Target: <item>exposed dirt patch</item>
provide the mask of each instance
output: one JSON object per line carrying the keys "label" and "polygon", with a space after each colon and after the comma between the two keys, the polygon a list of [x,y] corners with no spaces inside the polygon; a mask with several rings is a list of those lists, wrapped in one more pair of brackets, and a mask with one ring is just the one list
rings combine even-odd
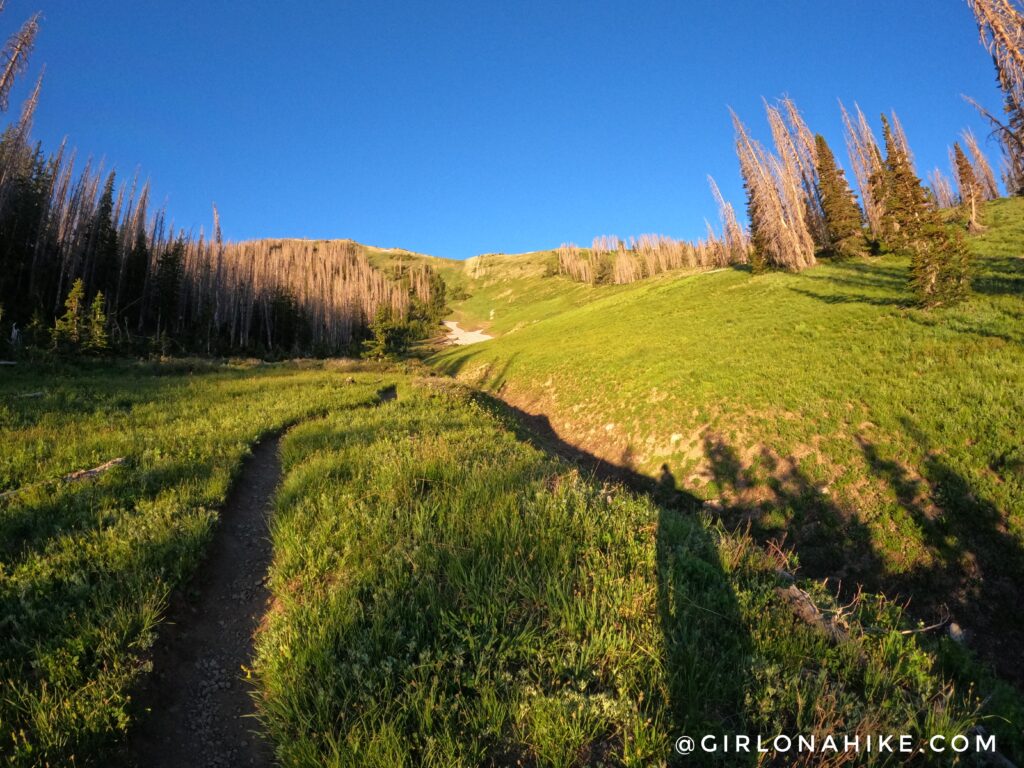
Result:
{"label": "exposed dirt patch", "polygon": [[209,552],[188,590],[173,599],[153,656],[154,672],[137,698],[142,720],[129,742],[125,761],[140,768],[267,766],[273,765],[272,748],[261,738],[251,683],[244,676],[253,659],[253,636],[267,608],[269,593],[264,581],[273,552],[268,534],[268,509],[281,474],[277,436],[259,444],[248,459],[221,515]]}

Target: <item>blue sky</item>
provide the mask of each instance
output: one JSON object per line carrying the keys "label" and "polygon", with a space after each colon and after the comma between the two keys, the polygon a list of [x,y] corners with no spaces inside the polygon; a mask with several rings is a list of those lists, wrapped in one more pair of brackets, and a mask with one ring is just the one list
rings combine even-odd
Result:
{"label": "blue sky", "polygon": [[894,107],[902,119],[922,170],[946,162],[946,149],[963,127],[985,128],[958,94],[971,93],[992,107],[999,104],[991,65],[964,0],[715,0],[711,2],[533,2],[386,2],[223,0],[9,0],[0,25],[9,32],[37,8],[45,17],[31,72],[48,67],[34,135],[52,150],[65,135],[81,154],[101,157],[127,175],[139,166],[179,225],[209,228],[211,202],[220,207],[226,236],[236,240],[269,236],[338,237],[460,258],[483,252],[515,252],[589,241],[596,235],[654,232],[695,239],[718,216],[704,177],[711,173],[739,208],[743,201],[727,108],[730,104],[762,137],[766,132],[760,100],[788,93],[845,158],[837,99],[859,103],[871,117]]}

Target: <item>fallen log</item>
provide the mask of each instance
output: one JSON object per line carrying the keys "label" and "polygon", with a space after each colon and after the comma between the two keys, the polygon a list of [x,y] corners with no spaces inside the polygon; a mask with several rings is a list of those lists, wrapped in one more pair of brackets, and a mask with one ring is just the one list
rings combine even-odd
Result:
{"label": "fallen log", "polygon": [[808,594],[793,584],[786,588],[779,587],[775,590],[778,597],[782,599],[799,619],[823,632],[834,642],[841,642],[847,639],[848,635],[847,630],[838,623],[830,616],[822,612],[815,604]]}
{"label": "fallen log", "polygon": [[0,493],[0,499],[4,499],[10,497],[15,496],[31,488],[55,482],[73,483],[95,478],[118,466],[125,464],[128,460],[124,457],[118,457],[91,469],[80,470],[67,474],[56,480],[43,481],[2,493]]}
{"label": "fallen log", "polygon": [[119,457],[109,461],[97,467],[86,470],[79,470],[66,475],[62,479],[63,482],[68,483],[76,482],[96,477],[106,472],[115,467],[120,466],[126,463],[127,459],[123,457]]}

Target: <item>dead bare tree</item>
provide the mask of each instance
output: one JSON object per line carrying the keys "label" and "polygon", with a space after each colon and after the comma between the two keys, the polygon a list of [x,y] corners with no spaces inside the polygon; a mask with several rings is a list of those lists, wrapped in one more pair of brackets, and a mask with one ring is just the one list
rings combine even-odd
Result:
{"label": "dead bare tree", "polygon": [[1024,194],[1024,13],[1015,0],[967,0],[977,20],[981,42],[992,55],[997,73],[997,78],[1005,98],[1005,120],[997,117],[971,97],[963,96],[990,123],[1003,148],[1004,181],[1010,194]]}
{"label": "dead bare tree", "polygon": [[733,205],[725,200],[714,178],[709,175],[708,180],[712,193],[719,209],[719,213],[723,228],[723,237],[730,264],[745,264],[749,262],[749,238],[747,234],[739,224]]}
{"label": "dead bare tree", "polygon": [[968,0],[968,4],[974,13],[978,24],[981,42],[994,57],[997,67],[1005,80],[1003,86],[1018,104],[1024,104],[1024,13],[1012,0]]}
{"label": "dead bare tree", "polygon": [[999,198],[999,189],[993,169],[973,132],[968,128],[962,134],[966,148],[970,156],[975,174],[980,186],[983,200],[990,201]]}
{"label": "dead bare tree", "polygon": [[[750,222],[752,262],[756,268],[774,268],[798,271],[816,263],[814,239],[807,225],[806,202],[800,178],[794,174],[795,165],[768,152],[760,143],[753,139],[735,112],[731,112],[736,133],[737,149],[741,172],[748,192],[748,211]],[[784,145],[781,149],[784,155],[787,150]],[[769,120],[772,121],[772,113],[769,109]]]}
{"label": "dead bare tree", "polygon": [[929,175],[929,184],[936,201],[936,205],[941,209],[949,209],[955,207],[956,203],[956,197],[953,190],[952,184],[947,176],[937,167]]}
{"label": "dead bare tree", "polygon": [[40,14],[37,13],[24,23],[20,30],[11,37],[7,42],[0,57],[2,58],[0,74],[0,111],[6,111],[9,105],[9,98],[11,90],[18,77],[27,69],[29,57],[34,47],[39,28]]}
{"label": "dead bare tree", "polygon": [[847,147],[851,162],[852,172],[856,181],[869,227],[874,235],[878,236],[881,231],[882,211],[881,201],[876,200],[869,181],[882,170],[883,162],[878,143],[867,119],[858,105],[854,104],[856,117],[852,117],[840,100],[840,106],[845,130]]}

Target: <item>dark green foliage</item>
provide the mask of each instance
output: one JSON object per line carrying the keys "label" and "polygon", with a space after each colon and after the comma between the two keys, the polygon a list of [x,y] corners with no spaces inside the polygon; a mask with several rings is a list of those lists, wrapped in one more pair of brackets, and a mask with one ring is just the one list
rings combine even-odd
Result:
{"label": "dark green foliage", "polygon": [[363,347],[363,357],[375,359],[386,359],[396,357],[406,353],[417,336],[415,325],[398,316],[388,306],[382,306],[377,312],[374,320],[369,327],[371,338],[365,341]]}
{"label": "dark green foliage", "polygon": [[51,336],[53,351],[64,354],[75,354],[79,353],[102,354],[110,350],[108,323],[106,311],[106,301],[102,292],[97,292],[91,302],[87,302],[83,280],[79,278],[73,284],[65,301],[64,314],[56,320]]}
{"label": "dark green foliage", "polygon": [[90,293],[103,292],[109,296],[116,296],[119,271],[119,261],[117,229],[114,220],[114,192],[116,177],[112,171],[108,177],[101,195],[90,235],[90,244],[92,248],[92,265],[87,286]]}
{"label": "dark green foliage", "polygon": [[[30,318],[34,296],[39,294],[40,282],[48,282],[54,275],[35,275],[32,269],[38,233],[38,223],[47,205],[51,170],[38,148],[33,152],[18,144],[19,138],[16,131],[8,129],[0,143],[0,165],[6,167],[7,183],[0,194],[0,300],[14,322],[23,322]],[[53,311],[54,299],[51,294],[48,310]]]}
{"label": "dark green foliage", "polygon": [[124,323],[127,330],[141,331],[143,318],[143,300],[150,257],[149,249],[144,230],[140,228],[136,233],[133,245],[126,255],[123,271],[117,295],[117,315]]}
{"label": "dark green foliage", "polygon": [[911,285],[920,304],[925,307],[950,306],[966,298],[969,291],[969,251],[964,235],[959,229],[951,230],[937,215],[929,218],[920,225],[919,239],[913,242],[913,251],[911,255]]}
{"label": "dark green foliage", "polygon": [[887,156],[881,171],[873,176],[871,183],[882,210],[882,233],[884,245],[891,251],[909,256],[911,260],[911,284],[918,301],[922,307],[948,306],[964,299],[969,289],[969,259],[967,247],[962,234],[951,232],[938,211],[930,204],[927,194],[904,149],[896,139],[888,121],[883,114],[882,118]]}
{"label": "dark green foliage", "polygon": [[157,334],[170,332],[174,328],[176,319],[184,268],[183,264],[185,248],[184,242],[180,239],[158,258],[154,288],[156,292],[155,303],[156,310],[155,327]]}
{"label": "dark green foliage", "polygon": [[973,207],[977,205],[979,194],[979,185],[972,166],[958,141],[954,145],[954,160],[957,176],[960,186],[960,192],[961,204]]}
{"label": "dark green foliage", "polygon": [[847,181],[843,170],[838,167],[834,155],[823,136],[817,135],[815,139],[818,158],[818,193],[825,220],[827,239],[825,255],[839,259],[861,256],[867,252],[867,243],[863,228],[863,217],[855,196]]}
{"label": "dark green foliage", "polygon": [[266,352],[277,351],[287,353],[305,348],[310,342],[308,325],[295,298],[286,290],[277,288],[261,310],[259,319],[265,334]]}
{"label": "dark green foliage", "polygon": [[73,284],[64,304],[65,314],[58,318],[54,326],[52,335],[53,349],[62,352],[77,352],[88,335],[85,312],[86,303],[84,282],[78,278]]}
{"label": "dark green foliage", "polygon": [[871,184],[875,199],[879,202],[882,210],[881,232],[882,240],[889,250],[898,253],[911,254],[912,244],[918,233],[924,212],[930,209],[926,192],[912,167],[909,159],[897,140],[887,119],[883,114],[882,119],[886,156],[879,171],[872,176]]}
{"label": "dark green foliage", "polygon": [[102,292],[98,292],[93,299],[90,307],[87,326],[87,337],[83,344],[83,351],[94,354],[101,354],[109,351],[110,347],[108,337],[107,318],[105,310],[105,300]]}
{"label": "dark green foliage", "polygon": [[[753,275],[768,271],[768,265],[765,257],[768,247],[764,231],[760,227],[751,225],[750,234],[750,262]],[[758,211],[758,201],[747,181],[745,181],[744,186],[747,192],[747,212],[749,222],[755,222],[763,220]]]}

